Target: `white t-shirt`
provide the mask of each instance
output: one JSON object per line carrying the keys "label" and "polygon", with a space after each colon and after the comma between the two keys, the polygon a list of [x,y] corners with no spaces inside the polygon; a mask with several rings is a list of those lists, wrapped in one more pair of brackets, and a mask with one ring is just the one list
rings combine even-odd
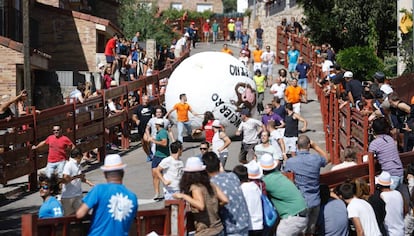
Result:
{"label": "white t-shirt", "polygon": [[[220,153],[219,153],[218,149],[222,147],[224,144],[225,143],[223,139],[220,138],[220,132],[222,131],[217,131],[219,132],[215,132],[212,139],[212,151],[216,153],[219,156]],[[226,148],[221,152],[228,152],[228,149]]]}
{"label": "white t-shirt", "polygon": [[[157,131],[156,128],[155,121],[160,118],[154,117],[152,118],[148,121],[147,126],[151,127],[150,128],[151,136],[155,138],[156,136]],[[164,118],[163,117],[164,124],[164,128],[167,129],[168,129],[168,127],[170,123],[168,119]]]}
{"label": "white t-shirt", "polygon": [[282,83],[279,85],[276,83],[271,86],[270,91],[274,91],[277,92],[273,94],[275,98],[276,97],[280,97],[278,98],[282,99],[284,98],[285,88],[286,90],[286,84]]}
{"label": "white t-shirt", "polygon": [[270,132],[270,134],[269,141],[271,145],[275,148],[278,157],[280,158],[284,158],[282,156],[282,151],[278,141],[280,139],[284,140],[283,139],[283,133],[278,129]]}
{"label": "white t-shirt", "polygon": [[329,67],[333,66],[333,65],[332,61],[326,59],[322,64],[322,72],[328,72],[332,69]]}
{"label": "white t-shirt", "polygon": [[179,183],[183,174],[183,171],[184,165],[183,161],[179,159],[178,161],[171,156],[165,158],[161,161],[159,165],[163,170],[163,177],[167,180],[171,181],[171,184],[164,187],[169,191],[178,191],[179,189]]}
{"label": "white t-shirt", "polygon": [[331,171],[337,170],[353,166],[357,165],[358,164],[352,161],[351,162],[345,161],[344,161],[344,162],[334,166],[331,169]]}
{"label": "white t-shirt", "polygon": [[241,184],[241,189],[243,193],[248,209],[250,217],[251,223],[249,230],[259,230],[263,229],[263,215],[261,197],[261,191],[257,185],[253,182],[246,182]]}
{"label": "white t-shirt", "polygon": [[253,144],[258,142],[258,129],[263,126],[262,122],[253,118],[248,118],[245,122],[243,121],[238,128],[238,131],[242,131],[243,133],[243,141],[241,142],[248,144]]}
{"label": "white t-shirt", "polygon": [[[77,178],[66,184],[63,184],[61,197],[64,198],[71,198],[79,196],[82,196],[81,182],[81,178]],[[63,171],[63,175],[67,175],[72,177],[81,174],[82,172],[80,164],[77,163],[75,159],[71,158],[65,164]]]}
{"label": "white t-shirt", "polygon": [[364,234],[364,235],[375,236],[381,236],[381,233],[378,226],[374,210],[368,202],[364,200],[356,198],[353,198],[350,202],[347,207],[348,214],[348,218],[358,217],[362,226]]}
{"label": "white t-shirt", "polygon": [[261,158],[264,154],[270,154],[273,158],[275,160],[279,160],[281,157],[281,155],[279,155],[276,149],[271,145],[270,145],[266,147],[262,144],[259,144],[255,146],[254,151],[255,149],[255,154],[257,158],[258,163],[259,162]]}
{"label": "white t-shirt", "polygon": [[262,61],[262,65],[266,66],[273,65],[273,64],[275,57],[275,53],[272,51],[264,51],[261,57]]}
{"label": "white t-shirt", "polygon": [[384,92],[384,93],[388,95],[389,94],[393,92],[393,91],[392,87],[388,84],[382,84],[380,88],[380,90]]}
{"label": "white t-shirt", "polygon": [[404,215],[403,211],[404,205],[402,196],[400,192],[396,190],[386,192],[382,192],[380,196],[385,201],[386,215],[384,221],[384,225],[389,235],[398,236],[404,236]]}
{"label": "white t-shirt", "polygon": [[186,37],[181,37],[176,43],[174,53],[175,57],[177,57],[177,58],[181,56],[180,53],[181,55],[181,53],[184,49],[186,45]]}

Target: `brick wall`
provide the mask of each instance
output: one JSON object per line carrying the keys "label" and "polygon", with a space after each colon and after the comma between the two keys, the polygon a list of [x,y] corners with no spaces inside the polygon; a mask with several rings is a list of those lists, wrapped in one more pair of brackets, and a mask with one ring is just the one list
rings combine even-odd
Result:
{"label": "brick wall", "polygon": [[182,8],[187,10],[196,11],[198,3],[199,4],[211,4],[213,7],[213,12],[216,13],[223,13],[223,4],[221,0],[158,0],[158,5],[161,11],[172,8],[171,7],[171,3],[182,3]]}
{"label": "brick wall", "polygon": [[52,56],[49,66],[49,70],[93,71],[96,69],[96,28],[95,23],[85,20],[75,18],[71,15],[64,14],[60,11],[54,11],[46,10],[43,8],[35,8],[31,16],[43,23],[39,26],[39,42],[41,42],[40,50],[45,52]]}
{"label": "brick wall", "polygon": [[0,90],[0,96],[7,94],[12,96],[16,96],[16,64],[23,64],[23,54],[19,52],[4,46],[0,45],[0,55],[2,55],[2,60],[0,60],[0,79],[1,83]]}

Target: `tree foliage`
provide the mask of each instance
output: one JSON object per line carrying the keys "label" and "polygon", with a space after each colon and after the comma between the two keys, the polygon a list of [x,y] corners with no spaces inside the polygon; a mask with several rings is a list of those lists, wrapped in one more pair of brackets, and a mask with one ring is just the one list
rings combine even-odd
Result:
{"label": "tree foliage", "polygon": [[297,2],[303,6],[306,19],[305,23],[310,28],[309,36],[314,43],[319,44],[326,42],[330,43],[337,51],[348,47],[357,46],[364,46],[368,45],[374,49],[381,58],[390,48],[394,47],[394,52],[397,40],[396,35],[396,1],[370,0],[298,0]]}
{"label": "tree foliage", "polygon": [[338,53],[336,57],[338,62],[341,66],[347,70],[351,70],[354,74],[354,78],[361,80],[361,81],[366,80],[371,80],[372,75],[377,71],[383,71],[384,67],[382,60],[377,56],[372,48],[368,46],[356,46],[354,47],[350,47],[342,50]]}
{"label": "tree foliage", "polygon": [[223,13],[229,13],[236,12],[237,10],[237,0],[224,0],[222,1],[223,3]]}
{"label": "tree foliage", "polygon": [[141,35],[140,40],[155,39],[158,45],[169,45],[171,41],[175,36],[173,32],[169,26],[164,23],[163,17],[159,16],[158,8],[154,1],[152,4],[145,4],[135,0],[123,0],[121,5],[120,12],[120,20],[121,26],[124,33],[127,38],[132,38],[138,30]]}

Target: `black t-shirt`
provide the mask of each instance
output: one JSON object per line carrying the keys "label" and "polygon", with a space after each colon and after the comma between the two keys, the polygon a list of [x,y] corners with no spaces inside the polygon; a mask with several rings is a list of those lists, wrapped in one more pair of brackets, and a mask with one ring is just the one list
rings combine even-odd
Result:
{"label": "black t-shirt", "polygon": [[10,108],[7,108],[4,113],[1,113],[0,116],[0,120],[5,119],[9,117],[13,117],[14,115]]}
{"label": "black t-shirt", "polygon": [[264,32],[262,28],[257,28],[256,30],[255,28],[256,36],[258,39],[262,39],[263,33]]}
{"label": "black t-shirt", "polygon": [[138,127],[139,129],[139,134],[143,135],[145,132],[146,126],[148,122],[152,117],[153,113],[153,107],[150,105],[148,105],[144,106],[140,104],[137,108],[135,112],[135,113],[140,121],[140,123]]}
{"label": "black t-shirt", "polygon": [[360,81],[353,79],[351,79],[351,80],[347,82],[346,87],[346,93],[351,92],[353,98],[355,102],[359,100],[361,100],[361,96],[363,91],[363,87]]}

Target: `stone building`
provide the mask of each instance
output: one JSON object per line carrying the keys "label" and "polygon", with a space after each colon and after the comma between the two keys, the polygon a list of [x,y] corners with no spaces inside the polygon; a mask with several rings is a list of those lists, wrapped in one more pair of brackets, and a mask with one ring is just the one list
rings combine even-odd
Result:
{"label": "stone building", "polygon": [[206,10],[209,10],[215,13],[223,13],[223,2],[220,0],[158,0],[157,3],[160,10],[161,11],[163,11],[172,8],[180,10],[182,9],[187,10],[193,11],[202,12]]}

